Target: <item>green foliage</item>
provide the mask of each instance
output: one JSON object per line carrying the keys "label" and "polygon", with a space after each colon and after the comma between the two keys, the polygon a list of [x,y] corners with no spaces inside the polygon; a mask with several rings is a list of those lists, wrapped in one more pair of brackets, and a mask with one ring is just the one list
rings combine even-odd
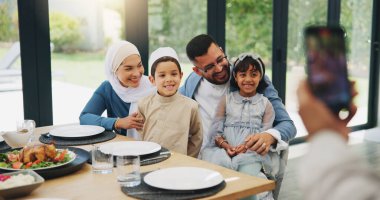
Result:
{"label": "green foliage", "polygon": [[50,23],[50,39],[54,44],[54,51],[59,52],[69,52],[74,50],[77,46],[81,39],[81,34],[79,29],[79,25],[80,25],[78,20],[63,13],[57,12],[51,12],[49,17]]}
{"label": "green foliage", "polygon": [[0,3],[0,41],[13,41],[18,40],[18,31],[17,20],[15,16],[16,12],[15,9],[11,9],[15,6],[16,1],[2,1],[2,3]]}
{"label": "green foliage", "polygon": [[271,55],[272,43],[271,45],[272,37],[272,0],[259,0],[255,1],[249,0],[227,0],[226,7],[227,7],[226,18],[226,50],[229,56],[235,57],[244,52],[251,52],[259,54],[264,60],[270,60]]}
{"label": "green foliage", "polygon": [[351,74],[355,74],[357,76],[368,77],[369,73],[368,69],[370,64],[370,48],[371,46],[369,41],[371,40],[372,12],[372,1],[367,0],[359,2],[355,0],[346,0],[341,2],[341,18],[340,16],[341,25],[345,28],[347,36],[348,57],[349,59],[348,67]]}
{"label": "green foliage", "polygon": [[206,28],[207,18],[206,14],[207,6],[207,1],[191,0],[193,1],[185,0],[187,1],[179,0],[150,0],[149,2],[149,51],[151,52],[158,48],[158,47],[167,46],[173,47],[179,55],[181,61],[188,61],[185,51],[185,47],[190,39],[199,34],[207,32]]}
{"label": "green foliage", "polygon": [[295,65],[299,65],[303,66],[305,63],[304,59],[303,38],[303,30],[305,26],[314,24],[323,25],[327,24],[327,0],[290,0],[289,3],[289,9],[288,30],[287,39],[288,37],[287,49],[288,71]]}

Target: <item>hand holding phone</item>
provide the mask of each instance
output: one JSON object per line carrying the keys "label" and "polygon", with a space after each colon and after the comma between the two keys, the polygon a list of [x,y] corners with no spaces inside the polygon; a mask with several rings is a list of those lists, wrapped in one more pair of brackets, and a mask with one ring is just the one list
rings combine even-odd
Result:
{"label": "hand holding phone", "polygon": [[305,45],[307,60],[307,65],[308,83],[314,95],[325,103],[329,107],[331,111],[337,114],[342,110],[350,108],[349,107],[351,100],[350,84],[348,78],[346,54],[345,42],[344,37],[345,33],[341,27],[311,26],[306,28],[304,32],[305,40]]}

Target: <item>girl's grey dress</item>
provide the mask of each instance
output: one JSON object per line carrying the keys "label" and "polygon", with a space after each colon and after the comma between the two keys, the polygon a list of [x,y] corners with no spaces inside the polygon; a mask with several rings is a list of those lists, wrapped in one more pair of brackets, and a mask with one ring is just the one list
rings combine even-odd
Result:
{"label": "girl's grey dress", "polygon": [[244,143],[246,139],[249,135],[265,131],[271,128],[275,117],[274,110],[269,100],[261,94],[257,93],[255,96],[249,97],[244,97],[239,94],[239,91],[235,91],[227,94],[218,105],[214,120],[210,129],[209,138],[209,142],[200,155],[202,159],[231,169],[237,170],[239,166],[256,163],[258,162],[262,164],[265,174],[270,176],[278,170],[273,170],[279,161],[279,157],[277,151],[270,151],[266,156],[262,156],[253,151],[248,150],[247,152],[235,156],[231,158],[224,149],[217,146],[214,139],[217,134],[224,136],[229,144],[234,147]]}

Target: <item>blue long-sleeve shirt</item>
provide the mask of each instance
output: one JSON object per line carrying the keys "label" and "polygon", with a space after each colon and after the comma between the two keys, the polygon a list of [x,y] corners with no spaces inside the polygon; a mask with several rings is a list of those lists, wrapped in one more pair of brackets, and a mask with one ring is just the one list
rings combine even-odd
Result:
{"label": "blue long-sleeve shirt", "polygon": [[[115,122],[117,118],[121,118],[125,117],[129,115],[130,103],[126,103],[119,97],[113,89],[111,85],[108,81],[104,81],[96,90],[84,108],[79,117],[81,125],[95,125],[104,127],[107,130],[112,130]],[[103,117],[101,116],[106,109],[107,113],[107,117]],[[125,133],[125,130],[122,130],[122,133]]]}

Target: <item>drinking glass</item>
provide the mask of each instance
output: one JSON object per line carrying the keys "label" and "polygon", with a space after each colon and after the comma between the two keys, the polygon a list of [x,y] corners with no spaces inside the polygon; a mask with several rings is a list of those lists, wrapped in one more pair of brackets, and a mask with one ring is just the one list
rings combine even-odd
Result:
{"label": "drinking glass", "polygon": [[117,155],[116,158],[117,178],[117,180],[121,186],[122,187],[133,187],[138,185],[141,183],[140,168],[140,159],[138,155]]}
{"label": "drinking glass", "polygon": [[101,151],[101,146],[99,145],[93,145],[91,154],[92,156],[92,172],[96,174],[107,174],[112,173],[113,169],[113,157],[112,153],[105,153]]}

